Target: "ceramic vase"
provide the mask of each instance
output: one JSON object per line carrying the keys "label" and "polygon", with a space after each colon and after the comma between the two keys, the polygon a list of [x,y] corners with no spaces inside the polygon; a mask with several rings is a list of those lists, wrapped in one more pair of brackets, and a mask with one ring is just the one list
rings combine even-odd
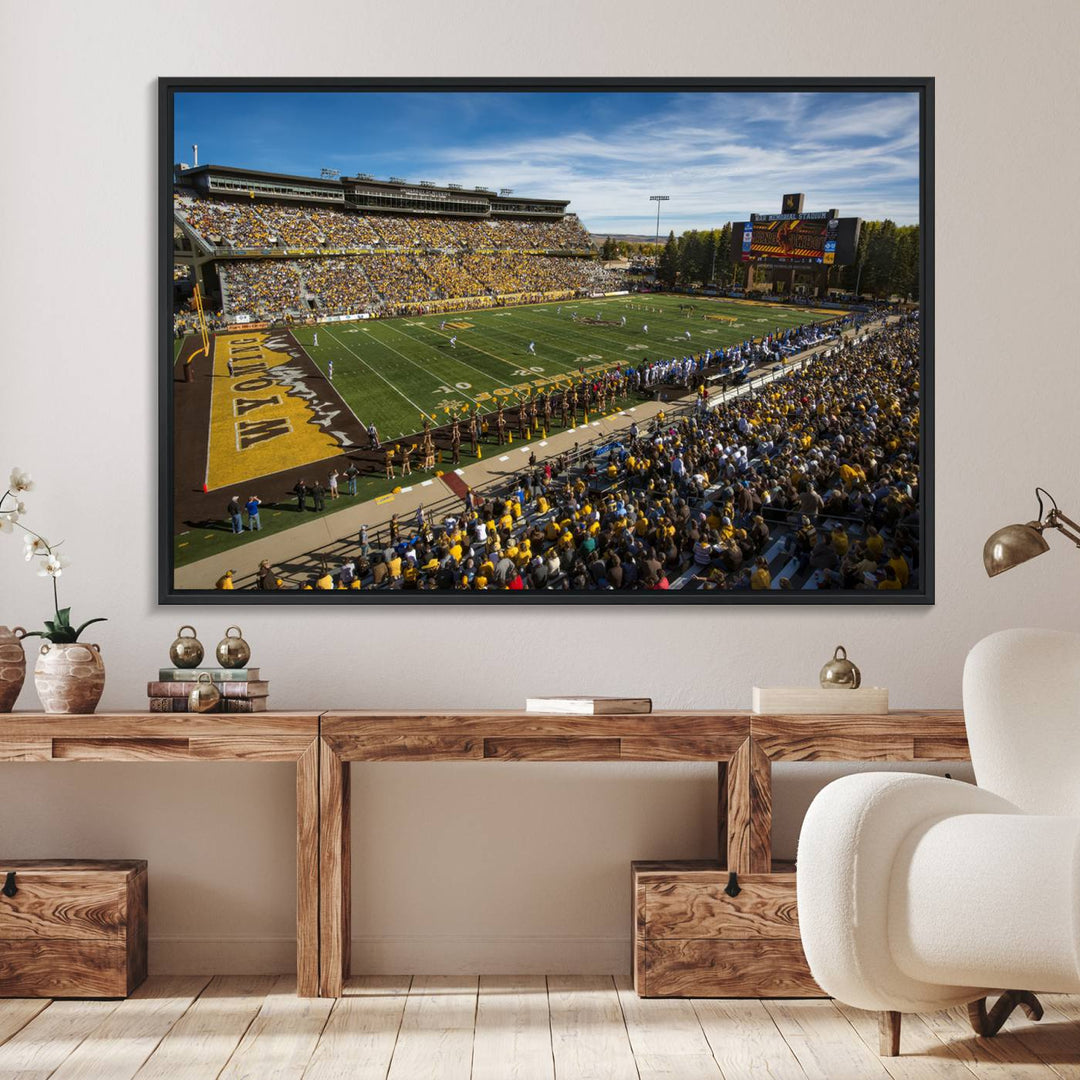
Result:
{"label": "ceramic vase", "polygon": [[105,668],[98,645],[86,643],[56,644],[46,641],[41,646],[35,665],[34,673],[36,689],[45,712],[55,714],[86,714],[94,712],[103,692],[105,681]]}
{"label": "ceramic vase", "polygon": [[20,626],[10,630],[7,626],[0,626],[0,713],[11,713],[25,679],[26,669],[26,659],[21,639],[25,632]]}

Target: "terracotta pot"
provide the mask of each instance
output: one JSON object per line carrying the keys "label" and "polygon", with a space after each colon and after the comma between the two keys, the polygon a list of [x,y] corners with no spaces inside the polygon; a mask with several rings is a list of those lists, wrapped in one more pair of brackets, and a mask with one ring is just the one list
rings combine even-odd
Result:
{"label": "terracotta pot", "polygon": [[47,641],[42,643],[36,662],[34,673],[37,692],[46,713],[74,714],[93,713],[103,692],[105,681],[105,669],[98,645],[82,643],[56,644]]}
{"label": "terracotta pot", "polygon": [[25,679],[26,669],[26,659],[21,639],[25,632],[21,626],[10,630],[5,626],[0,626],[0,713],[11,713]]}

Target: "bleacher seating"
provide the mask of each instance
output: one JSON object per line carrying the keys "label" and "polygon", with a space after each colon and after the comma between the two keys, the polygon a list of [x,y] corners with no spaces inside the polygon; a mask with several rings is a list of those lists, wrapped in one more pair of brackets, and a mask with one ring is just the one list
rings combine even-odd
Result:
{"label": "bleacher seating", "polygon": [[[203,250],[263,257],[221,259],[219,265],[225,319],[241,317],[272,321],[286,316],[369,313],[380,315],[414,313],[427,305],[485,307],[506,296],[534,299],[624,288],[624,276],[583,255],[591,250],[590,236],[573,214],[561,220],[479,220],[400,214],[364,214],[324,207],[178,194],[174,199],[175,218],[194,233]],[[177,331],[188,323],[178,318]]]}
{"label": "bleacher seating", "polygon": [[174,200],[174,212],[210,244],[233,249],[287,247],[336,249],[386,247],[438,250],[589,251],[592,247],[589,235],[574,214],[557,221],[506,220],[477,220],[401,214],[366,214],[323,207],[238,199],[232,200],[179,194]]}

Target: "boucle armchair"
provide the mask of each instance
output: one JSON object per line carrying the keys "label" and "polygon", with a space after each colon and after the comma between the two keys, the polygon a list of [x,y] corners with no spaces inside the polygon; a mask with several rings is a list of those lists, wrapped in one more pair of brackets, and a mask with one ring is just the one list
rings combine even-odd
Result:
{"label": "boucle armchair", "polygon": [[[829,784],[812,803],[802,829],[798,849],[797,899],[803,945],[813,976],[827,993],[852,1006],[881,1012],[882,1054],[898,1054],[901,1015],[967,1004],[973,1027],[979,1035],[992,1036],[1018,1004],[1035,1020],[1043,1015],[1034,991],[1079,993],[1078,924],[1080,920],[1080,635],[1046,630],[1012,630],[991,635],[972,648],[964,669],[963,697],[968,739],[978,787],[948,779],[902,773],[862,773]],[[988,1013],[985,998],[999,990],[1002,996]]]}

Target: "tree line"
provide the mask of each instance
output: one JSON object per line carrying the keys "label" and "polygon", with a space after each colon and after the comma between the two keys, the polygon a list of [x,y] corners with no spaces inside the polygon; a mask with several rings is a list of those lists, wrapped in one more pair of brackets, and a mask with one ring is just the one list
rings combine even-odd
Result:
{"label": "tree line", "polygon": [[892,220],[864,221],[861,228],[854,264],[838,268],[838,286],[852,292],[879,297],[897,295],[919,299],[919,225],[897,226]]}

